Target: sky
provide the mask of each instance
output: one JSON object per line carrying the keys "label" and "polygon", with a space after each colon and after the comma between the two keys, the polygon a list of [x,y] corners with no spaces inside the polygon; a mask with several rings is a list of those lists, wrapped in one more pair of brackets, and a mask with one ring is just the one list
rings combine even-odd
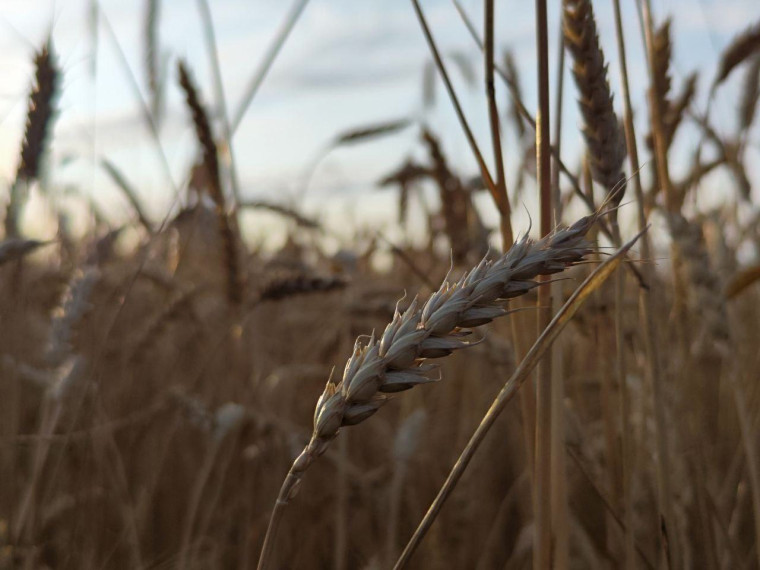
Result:
{"label": "sky", "polygon": [[[334,136],[351,128],[404,118],[422,120],[440,136],[451,163],[463,174],[474,175],[477,167],[439,81],[433,107],[422,106],[423,71],[430,63],[429,52],[409,0],[311,0],[236,132],[232,141],[242,196],[293,204],[349,235],[363,225],[392,226],[396,216],[393,194],[376,191],[376,181],[410,156],[424,157],[416,125],[381,140],[331,151],[318,162],[305,190],[307,174]],[[125,200],[96,162],[105,157],[125,172],[155,219],[161,220],[174,201],[173,187],[181,184],[197,152],[192,126],[176,84],[176,58],[187,60],[208,105],[216,110],[210,62],[204,40],[197,0],[161,0],[158,38],[166,69],[166,109],[159,136],[166,165],[141,115],[140,99],[147,100],[144,39],[145,1],[100,0],[96,19],[93,0],[4,0],[0,16],[0,73],[4,79],[0,91],[0,177],[7,187],[14,176],[25,117],[32,53],[51,32],[64,76],[45,185],[61,204],[75,205],[86,195],[117,222],[129,216]],[[675,90],[692,69],[702,71],[702,93],[713,76],[719,52],[732,37],[760,18],[760,3],[755,0],[652,0],[657,19],[673,16]],[[239,107],[243,93],[292,4],[283,0],[209,0],[217,40],[226,104],[231,113]],[[474,84],[467,80],[451,58],[446,58],[462,105],[481,146],[490,149],[480,55],[450,0],[422,0],[422,4],[442,53],[466,59],[475,74]],[[527,107],[535,109],[535,47],[533,2],[512,0],[497,2],[496,41],[499,53],[508,48],[515,52]],[[623,0],[634,110],[639,121],[646,120],[646,69],[634,1]],[[582,148],[574,87],[568,73],[563,108],[563,158],[568,165],[577,164]],[[596,1],[595,7],[601,41],[608,58],[610,86],[618,93],[619,80],[611,1]],[[740,72],[735,74],[719,97],[714,111],[720,132],[732,133]],[[257,216],[244,223],[243,232],[254,241],[276,243],[284,234],[274,218]],[[558,1],[550,11],[552,83],[555,77],[559,17]],[[520,156],[514,136],[505,128],[505,154],[510,181]],[[482,1],[462,0],[476,26],[482,23]],[[692,147],[681,143],[674,152],[674,162],[684,164]],[[496,95],[503,113],[507,113],[508,95],[499,84]],[[479,202],[487,222],[496,219],[488,200]],[[535,200],[526,195],[524,211],[535,210]],[[717,180],[713,200],[725,199]],[[42,205],[30,216],[44,216]],[[527,214],[514,223],[527,225]],[[36,232],[50,231],[38,224]],[[620,113],[620,96],[614,102]]]}

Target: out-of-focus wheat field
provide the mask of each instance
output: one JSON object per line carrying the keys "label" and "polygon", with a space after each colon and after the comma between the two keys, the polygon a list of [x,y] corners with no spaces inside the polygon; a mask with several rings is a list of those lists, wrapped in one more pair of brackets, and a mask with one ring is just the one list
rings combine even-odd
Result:
{"label": "out-of-focus wheat field", "polygon": [[92,1],[43,5],[8,2],[0,68],[8,70],[0,101],[2,240],[0,244],[0,569],[182,568],[431,569],[760,568],[760,130],[760,9],[751,2],[652,2],[648,0],[496,2],[271,2],[147,0],[130,3]]}

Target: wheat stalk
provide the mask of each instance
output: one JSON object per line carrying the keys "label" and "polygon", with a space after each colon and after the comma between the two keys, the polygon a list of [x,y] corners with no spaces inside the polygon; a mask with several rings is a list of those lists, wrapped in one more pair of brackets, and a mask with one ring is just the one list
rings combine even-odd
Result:
{"label": "wheat stalk", "polygon": [[391,565],[397,556],[397,539],[403,492],[410,463],[420,442],[422,431],[428,415],[423,408],[418,408],[407,416],[399,426],[395,436],[392,449],[393,469],[390,485],[390,493],[388,515],[388,530],[386,540],[386,554],[387,568]]}
{"label": "wheat stalk", "polygon": [[146,214],[136,190],[129,182],[123,173],[112,162],[104,158],[101,161],[101,165],[115,183],[122,191],[137,215],[139,221],[149,233],[153,233],[153,228],[151,222]]}
{"label": "wheat stalk", "polygon": [[582,260],[592,249],[584,236],[598,218],[596,214],[581,219],[568,228],[561,229],[537,241],[525,237],[514,244],[508,252],[494,261],[483,260],[473,269],[456,281],[445,280],[439,289],[422,305],[415,299],[405,312],[397,312],[378,339],[373,333],[365,342],[358,338],[340,381],[330,377],[315,409],[313,431],[310,441],[291,466],[278,496],[259,562],[259,569],[265,568],[273,548],[273,544],[283,507],[297,494],[302,477],[314,461],[325,452],[342,427],[358,424],[370,417],[389,400],[389,394],[408,390],[417,385],[437,381],[429,375],[437,366],[425,363],[426,359],[439,358],[477,343],[464,340],[470,333],[469,329],[483,325],[508,313],[505,307],[506,300],[522,295],[539,285],[536,278],[557,273]]}
{"label": "wheat stalk", "polygon": [[507,230],[510,223],[509,219],[510,211],[509,201],[507,195],[500,191],[489,170],[463,111],[459,100],[454,89],[431,31],[418,0],[411,0],[417,18],[440,75],[443,81],[461,127],[467,139],[471,150],[479,166],[484,185],[488,190],[492,197],[499,213],[503,236],[511,233],[511,227]]}
{"label": "wheat stalk", "polygon": [[[657,456],[656,468],[658,493],[658,508],[661,514],[661,520],[659,541],[662,556],[674,567],[679,567],[681,559],[674,509],[674,500],[669,477],[671,461],[666,420],[666,403],[662,391],[663,385],[657,345],[648,347],[653,374],[652,391],[654,402],[655,433]],[[656,51],[654,47],[654,24],[649,0],[640,0],[640,13],[647,51],[648,69],[650,82],[649,97],[649,110],[654,143],[658,182],[662,186],[666,209],[670,213],[678,212],[680,208],[673,187],[667,155],[665,128],[658,97],[661,81],[657,75]],[[685,346],[687,342],[688,332],[685,321],[684,302],[684,284],[680,269],[682,263],[680,250],[675,245],[672,249],[674,293],[674,308],[677,336],[681,353],[685,360]],[[656,337],[653,321],[648,321],[646,325],[648,338],[647,342],[653,342]]]}
{"label": "wheat stalk", "polygon": [[499,112],[496,100],[494,79],[495,71],[494,55],[495,25],[495,11],[494,0],[486,0],[484,6],[484,51],[483,49],[486,94],[493,155],[494,154],[496,194],[502,202],[496,202],[501,212],[500,228],[502,248],[506,250],[513,243],[514,238],[511,220],[511,206],[509,202],[501,138]]}
{"label": "wheat stalk", "polygon": [[[634,520],[633,506],[634,502],[631,482],[636,468],[634,455],[632,449],[630,397],[627,385],[620,373],[623,366],[623,352],[619,350],[618,369],[619,391],[619,404],[621,420],[621,450],[623,470],[622,488],[625,523],[624,552],[625,568],[629,570],[636,568],[635,555]],[[646,228],[645,202],[640,177],[640,170],[630,93],[627,59],[620,4],[620,0],[613,0],[613,5],[620,70],[621,90],[624,113],[624,130],[632,178],[631,182],[637,206],[638,226],[640,230]],[[654,312],[652,306],[652,292],[650,288],[639,287],[639,302],[642,314],[644,343],[648,357],[648,371],[652,382],[659,385],[660,379],[659,366],[654,364],[654,358],[659,359],[654,338]],[[650,243],[647,235],[642,236],[641,253],[646,260],[651,258]],[[620,297],[624,292],[623,276],[619,275],[616,285],[616,306],[620,307]],[[622,337],[619,330],[622,326],[622,315],[617,314],[616,319],[616,343],[622,343]],[[652,283],[652,271],[650,267],[644,267],[644,276],[647,283]]]}
{"label": "wheat stalk", "polygon": [[514,59],[514,53],[510,50],[506,50],[503,55],[503,60],[504,78],[510,88],[516,95],[510,99],[510,107],[509,113],[513,124],[517,132],[518,137],[521,141],[526,137],[527,131],[525,124],[525,118],[521,112],[520,107],[517,101],[522,101],[522,96],[519,72]]}
{"label": "wheat stalk", "polygon": [[[559,525],[552,507],[552,441],[552,369],[554,364],[551,351],[537,362],[535,380],[536,384],[534,478],[533,506],[535,522],[535,536],[533,548],[533,566],[535,570],[549,570],[551,563],[551,554],[553,539],[553,527]],[[535,0],[536,25],[537,79],[536,152],[536,177],[539,201],[539,219],[541,235],[548,234],[553,224],[553,213],[551,179],[550,99],[548,29],[548,0]],[[552,318],[553,300],[550,287],[543,287],[538,291],[536,327],[540,331],[546,331]]]}
{"label": "wheat stalk", "polygon": [[162,81],[159,62],[160,48],[158,34],[160,9],[159,0],[148,0],[147,2],[144,22],[145,58],[147,81],[150,94],[150,108],[154,121],[159,122],[163,96]]}

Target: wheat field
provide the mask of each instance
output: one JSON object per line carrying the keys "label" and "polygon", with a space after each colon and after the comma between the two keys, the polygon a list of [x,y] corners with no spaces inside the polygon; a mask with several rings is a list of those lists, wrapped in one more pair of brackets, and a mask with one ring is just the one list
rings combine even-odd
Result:
{"label": "wheat field", "polygon": [[[6,179],[0,263],[0,569],[151,568],[513,569],[658,568],[760,569],[760,192],[752,163],[757,157],[757,109],[760,96],[760,13],[720,52],[718,66],[683,76],[672,69],[679,19],[644,0],[633,1],[640,22],[622,22],[620,0],[611,1],[615,26],[601,35],[592,0],[535,1],[536,66],[529,78],[517,70],[520,54],[502,48],[494,0],[483,0],[478,21],[456,0],[451,8],[472,36],[473,79],[489,122],[488,137],[473,132],[451,72],[468,64],[440,51],[423,1],[412,0],[408,11],[431,54],[423,72],[423,99],[439,98],[457,122],[455,133],[416,115],[336,132],[327,150],[364,145],[413,129],[417,153],[401,164],[390,164],[375,186],[395,201],[398,217],[391,232],[367,228],[336,250],[337,230],[295,202],[246,197],[236,177],[233,134],[284,45],[293,38],[308,0],[296,0],[260,59],[250,93],[237,114],[217,102],[222,85],[209,1],[198,2],[216,69],[211,84],[199,80],[198,63],[173,54],[161,64],[160,0],[147,0],[140,8],[145,16],[143,68],[135,79],[147,88],[140,121],[159,134],[167,84],[178,90],[196,153],[177,191],[177,206],[157,217],[130,175],[104,155],[97,164],[130,205],[127,223],[112,221],[83,193],[79,200],[88,213],[83,231],[71,233],[46,182],[67,77],[52,34],[34,50],[25,124],[14,172]],[[273,215],[288,235],[283,247],[268,249],[245,239],[245,212]],[[28,231],[24,215],[34,193],[60,217],[46,240]],[[629,83],[627,51],[644,50],[648,84]],[[578,124],[561,120],[562,98],[578,103]],[[471,169],[450,157],[450,137],[457,138]],[[582,161],[570,161],[562,133],[581,148]],[[548,37],[558,33],[561,50],[549,54]],[[530,204],[530,226],[518,222],[523,204]],[[718,179],[725,200],[709,201]],[[633,109],[631,95],[646,97],[646,107]],[[538,85],[536,100],[525,97],[527,83]],[[561,17],[561,30],[549,29],[548,16]]]}

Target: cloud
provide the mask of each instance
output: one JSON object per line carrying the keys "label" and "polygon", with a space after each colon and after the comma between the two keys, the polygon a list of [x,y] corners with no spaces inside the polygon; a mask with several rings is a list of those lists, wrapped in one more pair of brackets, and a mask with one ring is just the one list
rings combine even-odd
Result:
{"label": "cloud", "polygon": [[729,0],[712,2],[688,0],[678,0],[673,6],[671,12],[677,15],[677,22],[684,30],[701,33],[710,32],[725,36],[729,38],[741,32],[760,17],[760,11],[756,0]]}

